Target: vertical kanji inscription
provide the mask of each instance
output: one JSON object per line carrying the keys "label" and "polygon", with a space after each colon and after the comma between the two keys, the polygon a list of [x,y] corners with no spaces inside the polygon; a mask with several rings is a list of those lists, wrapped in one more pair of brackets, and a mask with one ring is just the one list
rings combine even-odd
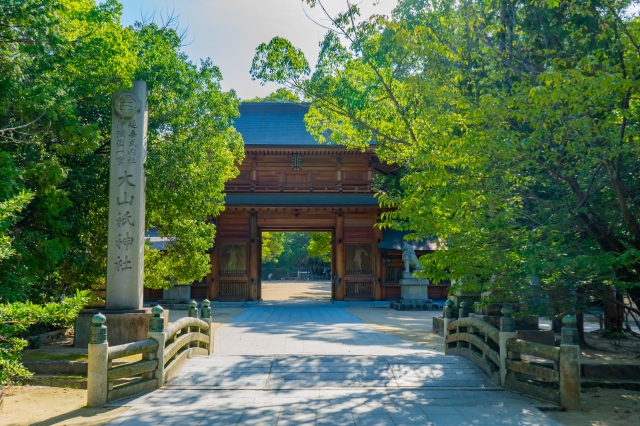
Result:
{"label": "vertical kanji inscription", "polygon": [[111,155],[109,186],[109,216],[106,300],[106,308],[111,309],[134,310],[142,308],[145,215],[144,194],[145,189],[144,164],[146,157],[147,109],[147,90],[145,82],[137,81],[130,91],[122,91],[115,94],[113,100]]}

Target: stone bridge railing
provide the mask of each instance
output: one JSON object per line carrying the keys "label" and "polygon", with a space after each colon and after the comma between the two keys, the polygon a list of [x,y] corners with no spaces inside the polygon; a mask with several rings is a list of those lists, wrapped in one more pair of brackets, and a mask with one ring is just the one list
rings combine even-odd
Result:
{"label": "stone bridge railing", "polygon": [[[560,347],[551,346],[517,339],[516,325],[512,308],[508,306],[502,307],[499,329],[476,318],[468,317],[468,311],[464,302],[460,306],[458,319],[454,318],[455,312],[451,301],[447,301],[444,311],[445,354],[450,355],[460,355],[470,359],[486,372],[495,383],[507,389],[555,403],[568,410],[580,409],[580,371],[579,356],[580,352],[575,317],[568,315],[563,319],[562,338]],[[522,359],[522,355],[526,355],[530,359]]]}
{"label": "stone bridge railing", "polygon": [[[189,316],[178,320],[164,329],[163,307],[157,306],[153,307],[148,339],[141,341],[108,347],[106,318],[99,313],[93,317],[88,352],[87,404],[91,407],[100,406],[108,402],[160,387],[173,376],[186,359],[196,355],[210,355],[213,349],[213,334],[211,330],[211,310],[209,300],[203,301],[199,320],[196,301],[190,303]],[[143,359],[112,367],[113,360],[139,355]]]}

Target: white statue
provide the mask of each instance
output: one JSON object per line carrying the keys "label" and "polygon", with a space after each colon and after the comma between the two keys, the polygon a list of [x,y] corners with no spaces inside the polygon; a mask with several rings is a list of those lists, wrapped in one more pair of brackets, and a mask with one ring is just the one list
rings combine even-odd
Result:
{"label": "white statue", "polygon": [[362,265],[364,258],[368,256],[366,249],[361,246],[358,246],[355,251],[354,254],[354,263],[356,267],[356,268],[360,273],[362,270]]}
{"label": "white statue", "polygon": [[232,245],[227,252],[229,256],[228,264],[227,266],[227,270],[236,270],[238,260],[240,253],[241,248],[240,246]]}
{"label": "white statue", "polygon": [[415,270],[419,271],[423,269],[417,257],[413,248],[409,243],[405,242],[402,248],[402,259],[404,263],[405,269],[405,274],[410,274],[410,267],[413,266]]}

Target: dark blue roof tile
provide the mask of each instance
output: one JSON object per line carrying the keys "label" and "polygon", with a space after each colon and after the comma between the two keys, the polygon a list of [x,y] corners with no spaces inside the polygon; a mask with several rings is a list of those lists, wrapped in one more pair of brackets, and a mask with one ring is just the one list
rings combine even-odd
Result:
{"label": "dark blue roof tile", "polygon": [[306,146],[318,145],[317,141],[307,132],[304,122],[304,117],[311,105],[307,103],[298,103],[246,102],[240,105],[240,117],[235,120],[234,126],[242,135],[245,145]]}

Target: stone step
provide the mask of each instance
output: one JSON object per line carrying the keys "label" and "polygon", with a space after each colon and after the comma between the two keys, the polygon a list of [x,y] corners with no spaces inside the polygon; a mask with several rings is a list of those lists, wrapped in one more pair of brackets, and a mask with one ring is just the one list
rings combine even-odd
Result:
{"label": "stone step", "polygon": [[614,380],[592,379],[585,379],[581,381],[581,388],[585,389],[588,388],[595,388],[618,389],[623,389],[635,391],[640,391],[640,381],[632,380]]}
{"label": "stone step", "polygon": [[[87,374],[88,369],[87,365],[87,361],[46,360],[45,360],[43,361],[27,361],[20,363],[29,371],[37,375],[58,375],[83,376]],[[116,360],[112,362],[114,366],[128,363],[133,361],[120,360]]]}
{"label": "stone step", "polygon": [[87,380],[86,376],[70,375],[67,376],[63,375],[37,374],[28,378],[23,378],[19,380],[23,385],[40,386],[55,387],[77,389],[87,389]]}
{"label": "stone step", "polygon": [[[77,389],[87,389],[87,379],[86,375],[73,375],[51,374],[35,374],[28,378],[20,378],[18,381],[24,385],[53,387]],[[124,384],[137,378],[126,378],[124,379],[115,380],[114,385]]]}

